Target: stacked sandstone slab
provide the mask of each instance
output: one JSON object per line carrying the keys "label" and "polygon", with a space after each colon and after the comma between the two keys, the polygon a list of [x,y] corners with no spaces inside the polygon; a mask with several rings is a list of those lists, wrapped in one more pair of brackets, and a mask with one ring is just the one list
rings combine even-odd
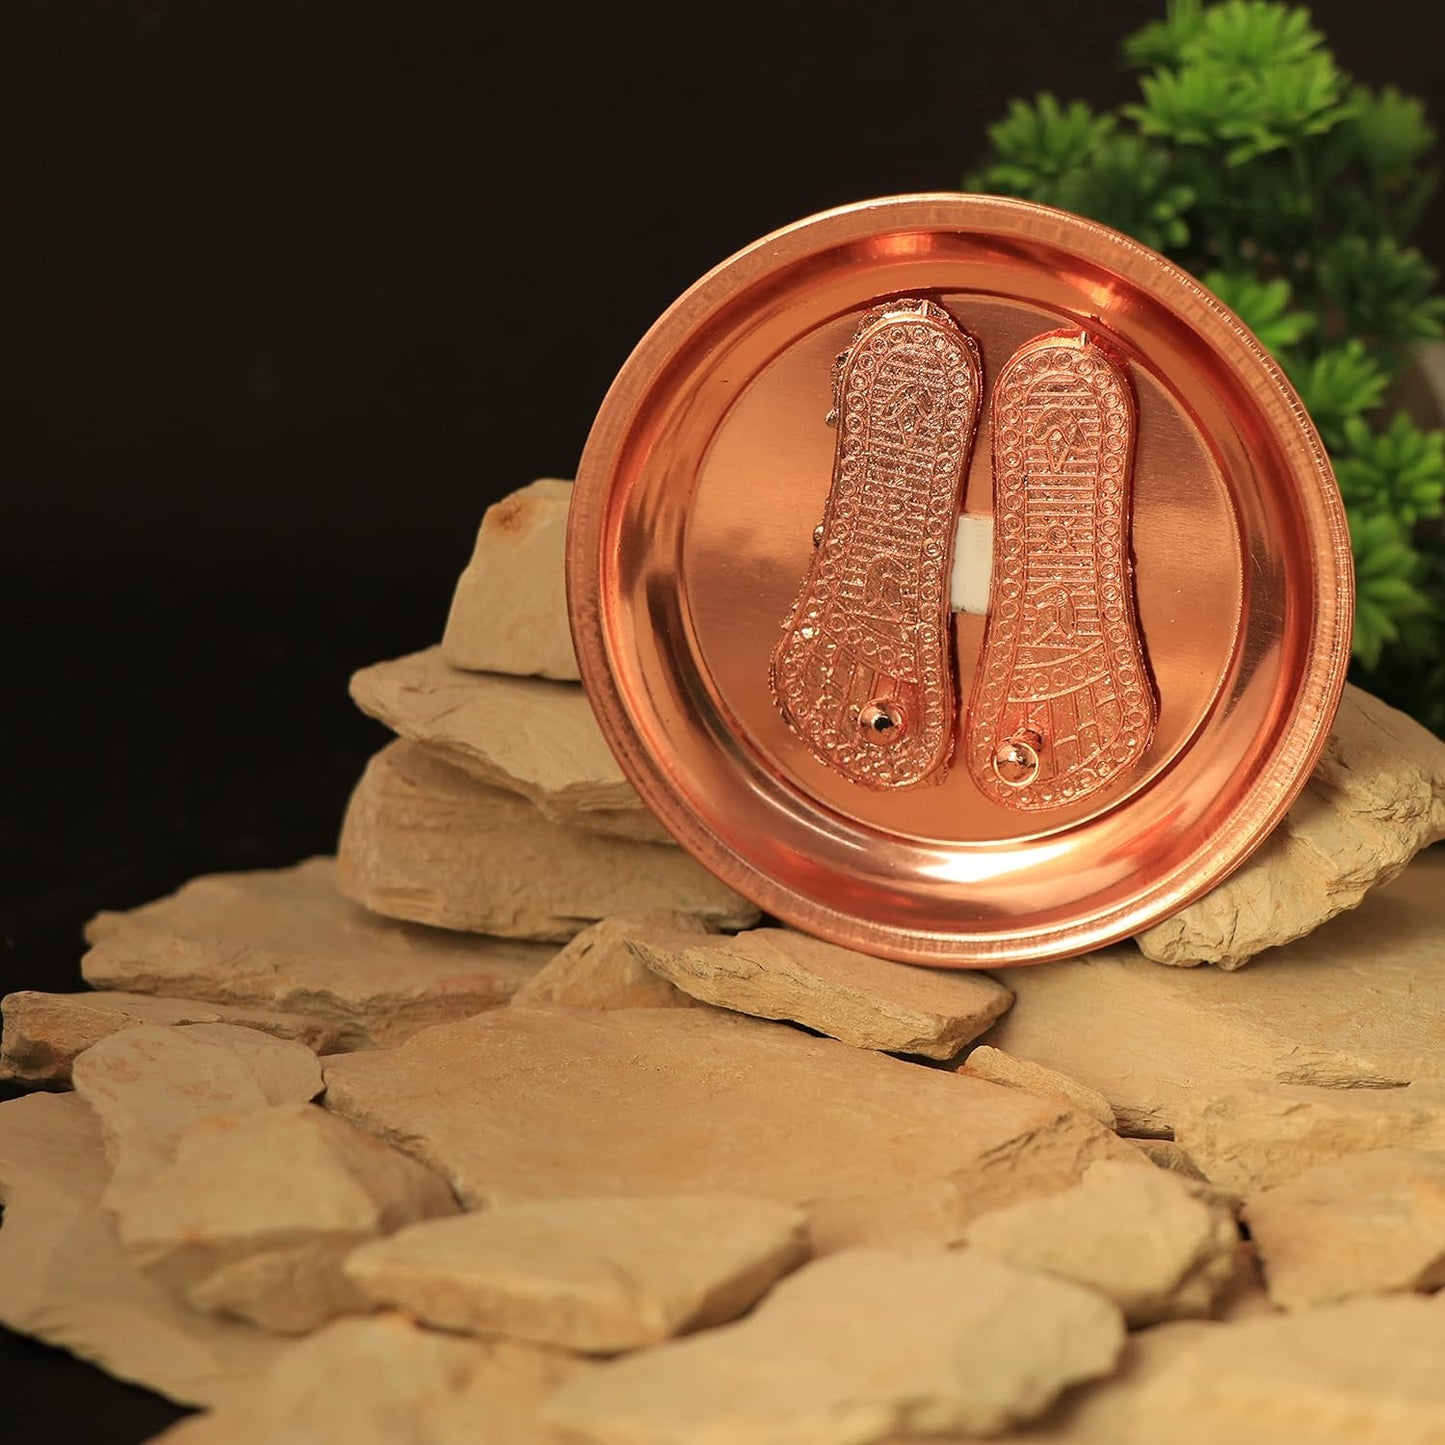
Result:
{"label": "stacked sandstone slab", "polygon": [[335,860],[192,881],[168,899],[93,920],[82,971],[93,992],[6,998],[0,1069],[38,1091],[0,1107],[0,1319],[204,1412],[167,1433],[179,1442],[494,1440],[550,1445],[1007,1439],[1034,1442],[1401,1442],[1445,1439],[1445,1136],[1445,867],[1410,855],[1445,829],[1445,745],[1364,694],[1351,693],[1312,784],[1275,840],[1215,893],[1132,945],[994,976],[891,965],[772,924],[666,841],[610,758],[575,679],[561,584],[567,483],[541,482],[489,511],[440,646],[357,674],[355,700],[396,734],[358,783]]}

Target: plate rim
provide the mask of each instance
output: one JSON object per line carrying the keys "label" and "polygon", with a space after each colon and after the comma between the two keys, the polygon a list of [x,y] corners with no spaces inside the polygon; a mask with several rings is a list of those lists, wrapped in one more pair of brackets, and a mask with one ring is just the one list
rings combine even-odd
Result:
{"label": "plate rim", "polygon": [[[1228,878],[1264,843],[1300,795],[1325,746],[1346,682],[1354,604],[1354,575],[1346,512],[1323,444],[1293,385],[1248,328],[1221,301],[1178,265],[1114,229],[1060,209],[1014,198],[957,192],[922,192],[872,198],[818,212],[766,234],[711,268],[679,296],[648,329],[620,369],[597,412],[579,463],[567,525],[566,586],[569,619],[582,685],[605,738],[628,779],[673,838],[709,871],[775,917],[834,942],[901,961],[945,967],[1004,967],[1067,957],[1135,935],[1163,921]],[[638,406],[653,387],[677,345],[722,299],[816,250],[867,237],[887,221],[896,229],[996,230],[1012,239],[1045,240],[1077,251],[1081,243],[1107,247],[1114,267],[1177,312],[1168,292],[1177,288],[1225,328],[1240,354],[1287,411],[1294,433],[1281,441],[1294,478],[1310,473],[1317,486],[1303,504],[1321,520],[1331,543],[1325,556],[1316,552],[1312,604],[1314,624],[1288,718],[1266,770],[1246,789],[1216,833],[1207,866],[1198,847],[1171,874],[1085,922],[997,933],[960,955],[958,932],[877,923],[803,895],[738,853],[674,792],[664,770],[643,741],[613,669],[601,602],[605,565],[600,544],[616,459]]]}

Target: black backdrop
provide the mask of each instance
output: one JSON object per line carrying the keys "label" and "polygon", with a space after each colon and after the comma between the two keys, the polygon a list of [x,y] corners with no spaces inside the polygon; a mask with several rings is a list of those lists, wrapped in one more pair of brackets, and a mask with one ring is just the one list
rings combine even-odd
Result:
{"label": "black backdrop", "polygon": [[[1008,97],[1045,88],[1111,105],[1133,89],[1116,64],[1118,35],[1158,12],[1156,0],[744,5],[395,3],[7,0],[0,15],[0,323],[0,577],[8,639],[1,860],[4,989],[76,987],[80,924],[97,908],[133,906],[207,870],[283,864],[331,846],[348,789],[383,733],[348,706],[344,680],[353,667],[435,641],[484,505],[535,475],[570,475],[605,386],[653,317],[701,272],[756,236],[818,209],[871,195],[956,187]],[[177,1412],[41,1347],[0,1333],[0,1434],[17,1441],[139,1441]],[[1313,9],[1348,70],[1424,94],[1442,119],[1445,24],[1434,5],[1322,0]],[[1445,212],[1435,204],[1422,241],[1437,264],[1445,260]]]}

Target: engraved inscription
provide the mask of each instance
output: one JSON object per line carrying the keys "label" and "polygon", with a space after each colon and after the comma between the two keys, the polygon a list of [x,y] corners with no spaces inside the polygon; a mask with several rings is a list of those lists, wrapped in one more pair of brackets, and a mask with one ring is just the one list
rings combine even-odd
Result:
{"label": "engraved inscription", "polygon": [[1014,810],[1039,811],[1079,802],[1135,766],[1150,742],[1158,711],[1135,610],[1129,542],[1132,458],[1137,418],[1128,375],[1089,334],[1072,331],[1038,336],[1016,351],[998,378],[991,399],[995,525],[994,562],[988,623],[970,704],[967,755],[972,778],[987,797]]}
{"label": "engraved inscription", "polygon": [[949,588],[959,491],[976,430],[982,376],[977,345],[940,306],[926,300],[891,301],[870,311],[835,367],[833,424],[838,428],[833,477],[807,574],[772,655],[768,682],[783,719],[818,759],[866,788],[889,789],[943,780],[952,751],[956,717]]}

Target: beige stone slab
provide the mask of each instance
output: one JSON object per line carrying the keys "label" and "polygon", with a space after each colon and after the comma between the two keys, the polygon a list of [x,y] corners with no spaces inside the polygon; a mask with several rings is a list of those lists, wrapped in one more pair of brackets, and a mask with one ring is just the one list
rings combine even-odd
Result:
{"label": "beige stone slab", "polygon": [[1219,1321],[1228,1322],[1278,1314],[1279,1310],[1269,1297],[1257,1251],[1251,1241],[1242,1241],[1238,1251],[1236,1273],[1229,1286],[1220,1297],[1213,1312],[1213,1318]]}
{"label": "beige stone slab", "polygon": [[1264,1316],[1209,1328],[1161,1369],[1141,1391],[1124,1445],[1221,1445],[1438,1445],[1445,1437],[1445,1309],[1417,1296],[1358,1300],[1291,1315]]}
{"label": "beige stone slab", "polygon": [[427,1031],[396,1050],[335,1056],[328,1064],[326,1105],[438,1168],[469,1207],[582,1195],[747,1194],[804,1207],[818,1250],[862,1242],[957,1241],[967,1219],[1003,1202],[1063,1188],[1095,1158],[1133,1157],[1133,1150],[1092,1120],[1059,1103],[714,1009],[657,1009],[593,1012],[509,1008]]}
{"label": "beige stone slab", "polygon": [[850,1445],[898,1433],[924,1435],[957,1429],[991,1433],[1038,1416],[1071,1384],[1106,1375],[1124,1348],[1124,1330],[1117,1310],[1099,1295],[1062,1281],[1023,1273],[972,1251],[910,1254],[853,1249],[807,1266],[779,1285],[747,1320],[621,1359],[563,1387],[543,1406],[541,1418],[604,1445],[786,1441],[799,1445]]}
{"label": "beige stone slab", "polygon": [[464,936],[379,918],[344,898],[336,888],[334,860],[316,857],[292,868],[205,876],[189,882],[175,894],[125,913],[103,912],[88,925],[86,935],[92,946],[81,965],[86,980],[96,987],[295,1012],[337,1023],[346,1049],[398,1042],[419,1028],[504,1004],[555,952],[546,945]]}
{"label": "beige stone slab", "polygon": [[383,915],[441,927],[510,937],[566,941],[592,922],[613,914],[667,909],[699,914],[718,926],[740,927],[756,921],[758,910],[677,848],[587,833],[553,823],[517,794],[483,784],[414,743],[396,741],[372,758],[349,803],[338,849],[338,885],[348,897]]}
{"label": "beige stone slab", "polygon": [[592,1354],[616,1354],[734,1319],[752,1306],[775,1281],[806,1258],[806,1216],[795,1207],[738,1195],[692,1195],[634,1199],[614,1197],[563,1199],[502,1207],[416,1225],[356,1251],[347,1262],[347,1275],[376,1303],[395,1306],[428,1324],[475,1334],[505,1336]]}
{"label": "beige stone slab", "polygon": [[563,1383],[594,1367],[576,1357],[504,1340],[485,1342],[425,1330],[397,1314],[338,1320],[292,1346],[245,1396],[213,1414],[190,1417],[152,1439],[170,1445],[573,1445],[536,1421],[537,1407]]}
{"label": "beige stone slab", "polygon": [[1150,1138],[1134,1138],[1129,1141],[1139,1150],[1141,1154],[1157,1167],[1192,1180],[1201,1181],[1206,1177],[1183,1148],[1176,1141]]}
{"label": "beige stone slab", "polygon": [[322,1079],[317,1057],[302,1045],[229,1024],[167,1026],[147,1024],[110,1035],[77,1057],[73,1066],[73,1085],[99,1117],[114,1172],[106,1201],[113,1204],[121,1193],[138,1186],[172,1158],[178,1139],[201,1120],[289,1102],[305,1102],[321,1092]]}
{"label": "beige stone slab", "polygon": [[687,934],[632,941],[630,946],[652,971],[701,1001],[756,1017],[790,1020],[861,1048],[948,1058],[983,1031],[1010,1006],[1012,991],[989,976],[967,971],[931,969],[895,963],[826,942],[791,929],[760,928],[728,937],[698,938]]}
{"label": "beige stone slab", "polygon": [[1209,1181],[1203,1172],[1182,1147],[1172,1140],[1130,1138],[1128,1142],[1138,1149],[1140,1156],[1157,1167],[1187,1182],[1196,1196],[1225,1206],[1236,1218],[1243,1204],[1243,1198],[1238,1192]]}
{"label": "beige stone slab", "polygon": [[459,578],[440,649],[450,665],[464,669],[575,680],[579,674],[572,643],[565,591],[565,541],[572,482],[545,478],[523,487],[486,509],[470,562]]}
{"label": "beige stone slab", "polygon": [[1133,1327],[1170,1319],[1207,1315],[1234,1275],[1239,1236],[1232,1209],[1200,1194],[1181,1177],[1140,1162],[1101,1161],[1090,1166],[1079,1184],[1048,1197],[1018,1202],[974,1219],[965,1230],[966,1244],[1027,1271],[1041,1272],[1086,1286],[1114,1300]]}
{"label": "beige stone slab", "polygon": [[149,1274],[183,1293],[191,1304],[207,1313],[239,1317],[273,1331],[304,1334],[341,1313],[365,1311],[370,1305],[342,1271],[347,1256],[358,1246],[405,1225],[456,1212],[452,1191],[431,1170],[315,1105],[291,1103],[202,1120],[177,1139],[173,1158],[120,1198],[116,1212],[121,1244]]}
{"label": "beige stone slab", "polygon": [[1249,1198],[1245,1216],[1264,1264],[1271,1300],[1285,1309],[1302,1309],[1363,1294],[1434,1288],[1445,1285],[1445,1151],[1385,1149],[1350,1155],[1315,1166],[1280,1185]]}
{"label": "beige stone slab", "polygon": [[1404,714],[1358,688],[1347,686],[1327,746],[1303,793],[1272,836],[1239,870],[1176,916],[1145,931],[1137,940],[1145,955],[1162,963],[1188,965],[1204,962],[1235,969],[1266,950],[1301,938],[1335,915],[1359,905],[1369,890],[1396,877],[1419,850],[1445,836],[1445,743]]}
{"label": "beige stone slab", "polygon": [[[1039,1419],[999,1436],[949,1435],[928,1437],[928,1445],[983,1445],[986,1440],[1006,1441],[1011,1445],[1123,1445],[1131,1431],[1136,1404],[1142,1389],[1178,1355],[1191,1349],[1193,1341],[1213,1327],[1198,1320],[1180,1320],[1129,1334],[1112,1375],[1068,1389]],[[902,1445],[918,1437],[893,1435],[883,1445]]]}
{"label": "beige stone slab", "polygon": [[1445,890],[1443,886],[1428,904],[1394,887],[1377,891],[1359,908],[1273,955],[1268,966],[1234,972],[1159,968],[1127,944],[1073,960],[1008,970],[1007,979],[1018,1001],[987,1036],[986,1043],[1062,1071],[1106,1096],[1126,1133],[1168,1135],[1180,1102],[1251,1081],[1346,1087],[1401,1084],[1417,1079],[1445,1079]]}
{"label": "beige stone slab", "polygon": [[1282,1184],[1314,1167],[1353,1154],[1382,1149],[1445,1150],[1445,1085],[1433,1080],[1395,1089],[1329,1089],[1306,1086],[1258,1086],[1202,1095],[1179,1108],[1178,1139],[1210,1180],[1247,1197]]}
{"label": "beige stone slab", "polygon": [[706,1006],[652,971],[628,945],[633,942],[648,942],[660,936],[682,933],[705,935],[714,931],[705,919],[695,915],[667,910],[607,917],[578,933],[512,1000],[516,1007],[542,1007],[553,1005],[582,1009],[673,1007],[701,1007]]}
{"label": "beige stone slab", "polygon": [[140,1384],[184,1405],[217,1405],[245,1395],[256,1377],[290,1345],[247,1324],[217,1320],[198,1314],[144,1274],[121,1250],[112,1222],[99,1203],[110,1173],[100,1127],[92,1110],[78,1096],[40,1093],[0,1104],[0,1196],[5,1208],[0,1233],[0,1323],[76,1354],[118,1378]]}
{"label": "beige stone slab", "polygon": [[1117,1127],[1113,1108],[1102,1094],[1059,1071],[1028,1060],[1019,1059],[991,1045],[981,1044],[970,1051],[960,1071],[971,1076],[1036,1093],[1063,1099],[1111,1129]]}
{"label": "beige stone slab", "polygon": [[253,1028],[276,1037],[296,1040],[317,1053],[339,1052],[342,1032],[339,1025],[320,1019],[251,1007],[205,1003],[201,1001],[113,991],[58,994],[20,990],[0,1000],[4,1023],[0,1046],[0,1077],[31,1086],[63,1087],[69,1084],[74,1057],[110,1034],[142,1024],[172,1025],[221,1022]]}
{"label": "beige stone slab", "polygon": [[521,794],[557,823],[587,831],[670,844],[671,839],[624,776],[603,737],[581,685],[461,671],[446,664],[439,649],[432,648],[360,670],[351,679],[351,695],[359,707],[403,738],[426,745],[439,757],[484,784]]}

